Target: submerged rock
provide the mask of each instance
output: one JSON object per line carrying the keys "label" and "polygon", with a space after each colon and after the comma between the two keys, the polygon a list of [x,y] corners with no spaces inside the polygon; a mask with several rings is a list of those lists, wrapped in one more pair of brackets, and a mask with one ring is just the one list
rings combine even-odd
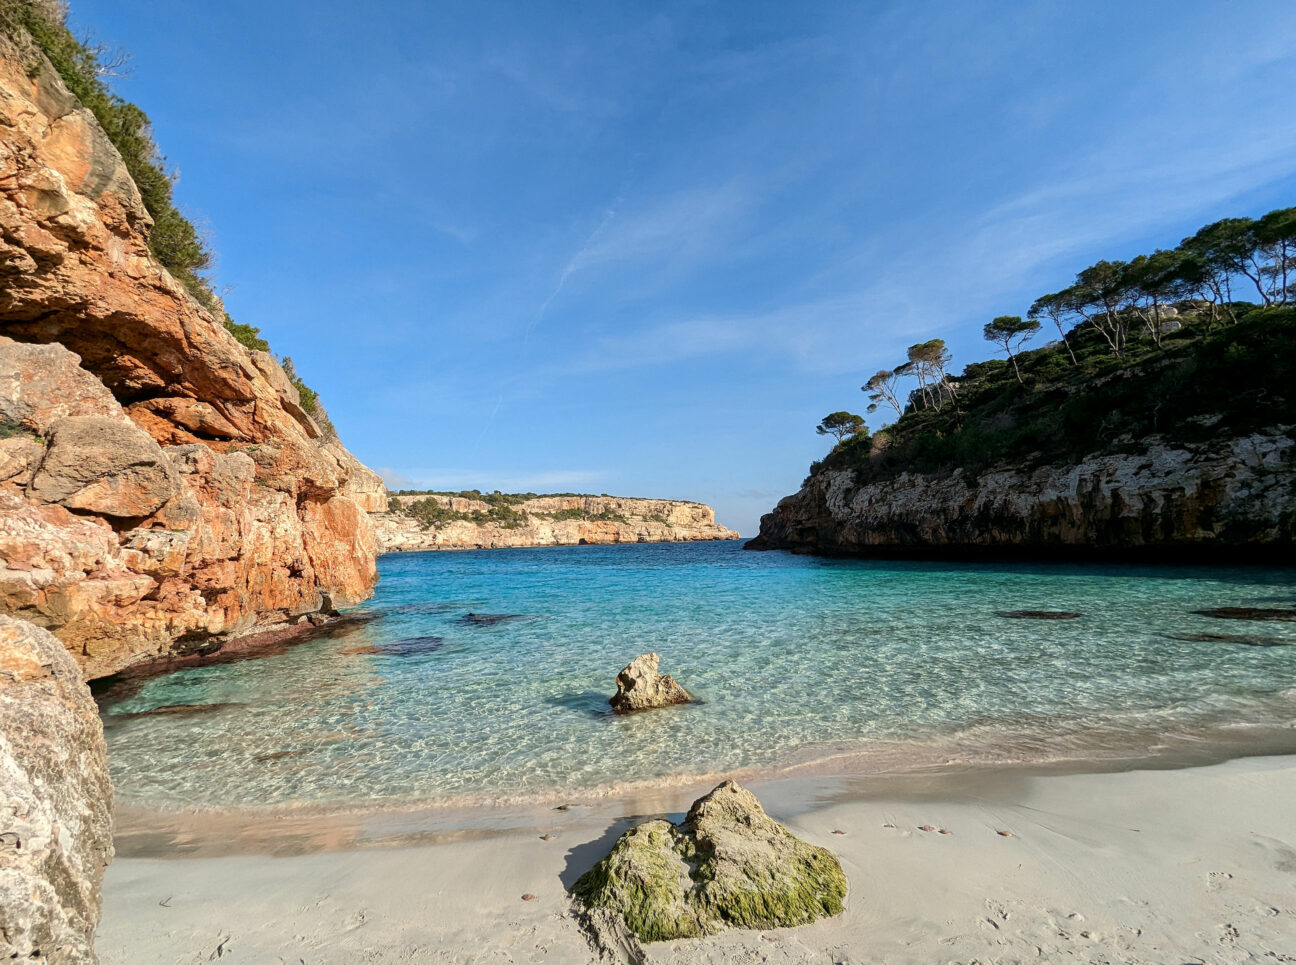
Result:
{"label": "submerged rock", "polygon": [[800,840],[767,815],[752,793],[728,780],[694,803],[682,825],[663,820],[650,821],[623,834],[607,857],[577,880],[571,894],[589,909],[615,914],[643,942],[710,935],[728,928],[766,928],[796,926],[842,913],[847,887],[846,876],[833,853]]}
{"label": "submerged rock", "polygon": [[1191,633],[1187,634],[1170,634],[1168,638],[1189,642],[1214,642],[1257,647],[1272,647],[1291,646],[1292,642],[1275,638],[1228,634],[1202,633]]}
{"label": "submerged rock", "polygon": [[688,703],[691,699],[690,694],[669,675],[663,675],[658,672],[659,654],[647,653],[637,657],[618,674],[616,681],[618,690],[609,702],[616,713],[626,713],[678,704]]}
{"label": "submerged rock", "polygon": [[490,614],[468,613],[460,621],[465,624],[477,626],[488,626],[523,619],[523,614]]}
{"label": "submerged rock", "polygon": [[996,611],[995,615],[1002,618],[1017,619],[1060,620],[1079,619],[1083,614],[1067,611],[1013,610],[1015,611]]}
{"label": "submerged rock", "polygon": [[444,643],[444,638],[440,636],[428,635],[386,642],[375,648],[375,652],[393,656],[405,657],[433,653],[441,649]]}
{"label": "submerged rock", "polygon": [[1213,618],[1254,621],[1267,621],[1296,622],[1296,609],[1241,607],[1222,607],[1193,611],[1194,614]]}

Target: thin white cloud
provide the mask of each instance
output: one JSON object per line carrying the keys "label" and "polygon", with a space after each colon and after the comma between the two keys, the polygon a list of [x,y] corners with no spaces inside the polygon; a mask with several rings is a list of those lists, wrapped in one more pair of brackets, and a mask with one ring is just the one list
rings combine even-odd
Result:
{"label": "thin white cloud", "polygon": [[599,470],[567,469],[527,472],[505,471],[477,468],[438,467],[432,468],[406,469],[402,471],[380,470],[381,474],[391,472],[402,484],[388,483],[390,488],[456,491],[476,489],[481,491],[528,492],[572,491],[589,488],[607,476],[606,472]]}

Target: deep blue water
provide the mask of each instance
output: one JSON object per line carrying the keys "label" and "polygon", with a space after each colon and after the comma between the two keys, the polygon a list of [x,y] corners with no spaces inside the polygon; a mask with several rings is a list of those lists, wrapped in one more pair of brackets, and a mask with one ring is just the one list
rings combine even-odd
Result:
{"label": "deep blue water", "polygon": [[[1296,607],[1296,570],[847,561],[747,552],[736,542],[412,554],[381,557],[379,589],[367,609],[383,614],[355,633],[303,643],[279,655],[181,671],[149,680],[136,693],[104,709],[111,760],[121,800],[153,804],[254,806],[309,802],[471,801],[588,792],[706,773],[760,771],[831,759],[825,767],[899,769],[955,762],[1077,759],[1149,752],[1172,743],[1246,738],[1246,727],[1291,728],[1296,709],[1296,646],[1176,639],[1197,634],[1224,634],[1272,644],[1296,644],[1296,623],[1213,620],[1190,611],[1215,606]],[[616,672],[635,655],[652,649],[701,703],[620,718],[605,713]],[[1011,610],[1075,611],[1080,619],[1050,621],[996,616]],[[214,705],[210,712],[144,713],[177,704]],[[469,612],[513,617],[487,625],[465,620]]]}

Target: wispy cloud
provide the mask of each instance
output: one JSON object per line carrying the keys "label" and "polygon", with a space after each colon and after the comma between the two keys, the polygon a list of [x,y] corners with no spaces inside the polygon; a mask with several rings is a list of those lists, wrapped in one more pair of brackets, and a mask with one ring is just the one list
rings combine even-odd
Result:
{"label": "wispy cloud", "polygon": [[588,488],[606,477],[608,473],[599,470],[565,469],[524,472],[479,468],[438,467],[434,468],[415,468],[399,471],[387,469],[379,470],[386,482],[390,473],[393,481],[386,483],[391,489],[427,489],[456,491],[474,489],[482,491],[523,492],[568,491]]}

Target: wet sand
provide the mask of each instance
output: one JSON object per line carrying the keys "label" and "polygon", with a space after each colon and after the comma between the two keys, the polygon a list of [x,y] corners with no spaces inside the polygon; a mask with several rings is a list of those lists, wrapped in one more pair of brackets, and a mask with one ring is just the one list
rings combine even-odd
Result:
{"label": "wet sand", "polygon": [[[805,839],[839,853],[851,884],[846,913],[834,919],[795,929],[729,933],[707,939],[647,945],[642,960],[655,963],[1016,961],[1185,962],[1296,961],[1296,757],[1264,757],[1182,769],[1040,775],[1009,769],[846,780],[815,777],[753,783],[767,810]],[[147,813],[124,813],[121,855],[108,871],[98,948],[103,963],[288,962],[292,963],[531,962],[579,963],[636,959],[595,950],[572,916],[565,889],[631,824],[664,814],[676,819],[702,788],[678,787],[557,810],[550,806],[298,816],[176,815],[149,828]]]}

